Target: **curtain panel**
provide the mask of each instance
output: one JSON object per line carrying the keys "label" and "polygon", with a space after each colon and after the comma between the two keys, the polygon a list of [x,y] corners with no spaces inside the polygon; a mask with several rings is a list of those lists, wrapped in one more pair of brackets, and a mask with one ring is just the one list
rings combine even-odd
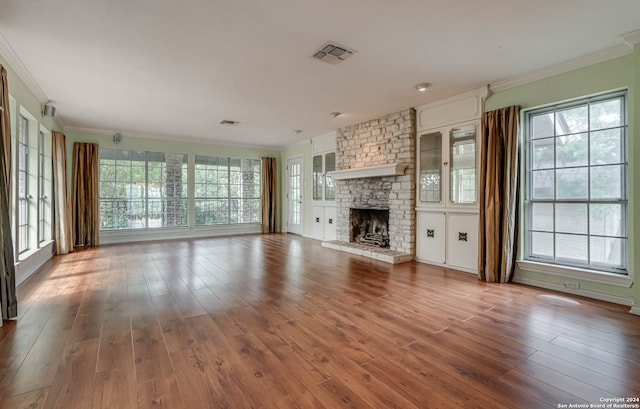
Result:
{"label": "curtain panel", "polygon": [[276,158],[262,157],[262,192],[261,196],[262,200],[262,233],[272,233],[277,231],[277,193],[276,189],[277,173],[277,162]]}
{"label": "curtain panel", "polygon": [[[16,296],[14,248],[12,240],[11,223],[11,140],[9,102],[9,92],[6,69],[0,64],[0,166],[0,237],[3,249],[0,256],[0,307],[2,311],[2,319],[9,319],[17,317],[17,300]],[[0,326],[2,326],[2,320],[0,320]]]}
{"label": "curtain panel", "polygon": [[99,158],[99,144],[81,143],[74,143],[73,150],[74,165],[73,172],[73,199],[72,203],[73,225],[74,246],[97,246],[99,243],[99,203],[98,188]]}
{"label": "curtain panel", "polygon": [[68,184],[68,172],[66,144],[66,138],[63,133],[53,131],[52,136],[53,185],[54,237],[56,255],[62,255],[73,251],[73,232],[71,220],[72,210]]}
{"label": "curtain panel", "polygon": [[488,282],[506,283],[511,280],[515,265],[517,233],[519,172],[518,132],[519,106],[512,106],[485,113],[482,118],[481,155],[479,182],[480,187],[479,202],[480,213],[479,232],[479,278]]}

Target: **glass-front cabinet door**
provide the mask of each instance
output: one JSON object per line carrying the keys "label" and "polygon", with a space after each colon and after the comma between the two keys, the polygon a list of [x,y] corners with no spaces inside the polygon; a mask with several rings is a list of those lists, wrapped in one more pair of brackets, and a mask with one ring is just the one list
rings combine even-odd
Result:
{"label": "glass-front cabinet door", "polygon": [[449,202],[459,204],[472,204],[476,202],[476,128],[474,124],[465,126],[452,128],[449,133],[450,171],[450,176],[449,181],[450,189]]}
{"label": "glass-front cabinet door", "polygon": [[335,152],[325,154],[325,175],[326,173],[325,182],[325,200],[335,200],[335,182],[332,177],[328,175],[328,171],[329,172],[335,171],[336,163],[336,156]]}
{"label": "glass-front cabinet door", "polygon": [[462,206],[473,205],[477,203],[477,185],[478,147],[477,143],[478,121],[440,128],[436,130],[426,131],[419,138],[419,157],[418,206],[422,205],[427,207],[440,206]]}
{"label": "glass-front cabinet door", "polygon": [[335,200],[336,187],[335,182],[332,177],[328,175],[328,173],[336,170],[336,156],[335,152],[330,152],[328,153],[314,155],[312,159],[312,197],[314,201],[331,201]]}
{"label": "glass-front cabinet door", "polygon": [[312,161],[312,167],[313,187],[312,191],[313,200],[322,200],[323,188],[323,159],[322,155],[314,155]]}
{"label": "glass-front cabinet door", "polygon": [[442,181],[442,137],[442,133],[438,132],[433,132],[421,136],[420,141],[420,156],[419,197],[421,202],[432,203],[441,203]]}

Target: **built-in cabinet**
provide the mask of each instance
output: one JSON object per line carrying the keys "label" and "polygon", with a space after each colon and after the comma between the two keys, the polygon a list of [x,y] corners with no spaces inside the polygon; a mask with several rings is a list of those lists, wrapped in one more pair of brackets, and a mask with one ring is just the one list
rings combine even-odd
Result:
{"label": "built-in cabinet", "polygon": [[315,239],[328,241],[336,239],[336,208],[335,203],[336,185],[334,179],[327,173],[336,170],[335,137],[335,132],[313,140],[312,169],[312,210],[313,228],[312,235]]}
{"label": "built-in cabinet", "polygon": [[483,101],[486,96],[486,90],[479,90],[475,92],[417,108],[418,124],[417,143],[416,232],[416,260],[423,262],[445,266],[473,273],[477,272],[478,254],[478,179],[480,119]]}

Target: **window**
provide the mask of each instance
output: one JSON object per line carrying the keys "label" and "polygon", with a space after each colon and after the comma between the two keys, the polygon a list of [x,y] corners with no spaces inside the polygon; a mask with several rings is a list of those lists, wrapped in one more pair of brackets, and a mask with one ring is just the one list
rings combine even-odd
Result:
{"label": "window", "polygon": [[181,154],[133,151],[100,148],[100,230],[138,229],[187,226],[187,154]]}
{"label": "window", "polygon": [[45,138],[44,132],[40,131],[38,136],[38,242],[40,243],[44,241],[47,235],[46,232],[46,204],[47,198],[45,178],[45,148],[44,144]]}
{"label": "window", "polygon": [[19,119],[18,139],[17,143],[18,147],[18,156],[17,171],[18,175],[17,214],[17,242],[18,254],[25,252],[29,249],[29,169],[29,162],[28,158],[29,146],[29,120],[20,114]]}
{"label": "window", "polygon": [[625,274],[627,270],[627,196],[626,93],[614,93],[564,104],[530,111],[525,114],[525,163],[526,169],[525,212],[526,234],[525,258],[529,260]]}
{"label": "window", "polygon": [[194,196],[195,212],[195,225],[208,225],[254,223],[261,223],[261,160],[195,155],[195,192]]}

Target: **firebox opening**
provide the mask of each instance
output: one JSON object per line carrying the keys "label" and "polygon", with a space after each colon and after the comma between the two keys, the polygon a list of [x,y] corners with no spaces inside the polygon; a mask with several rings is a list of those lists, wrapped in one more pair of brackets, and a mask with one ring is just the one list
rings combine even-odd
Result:
{"label": "firebox opening", "polygon": [[389,209],[372,209],[350,208],[350,242],[371,246],[385,248],[389,247]]}

